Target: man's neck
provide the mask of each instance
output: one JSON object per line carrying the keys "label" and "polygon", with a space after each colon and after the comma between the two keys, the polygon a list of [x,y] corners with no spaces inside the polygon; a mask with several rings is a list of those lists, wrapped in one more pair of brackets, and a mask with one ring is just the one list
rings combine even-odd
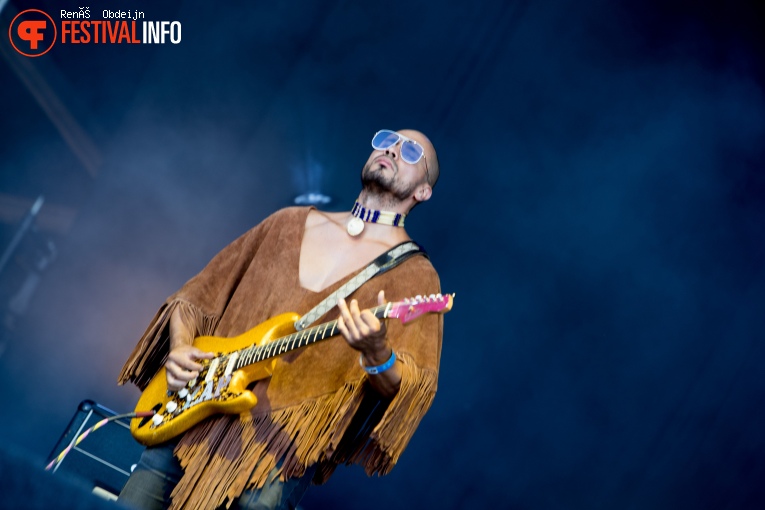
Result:
{"label": "man's neck", "polygon": [[387,195],[372,194],[365,190],[362,190],[357,200],[360,205],[367,209],[394,212],[392,213],[406,214],[411,207],[412,206]]}

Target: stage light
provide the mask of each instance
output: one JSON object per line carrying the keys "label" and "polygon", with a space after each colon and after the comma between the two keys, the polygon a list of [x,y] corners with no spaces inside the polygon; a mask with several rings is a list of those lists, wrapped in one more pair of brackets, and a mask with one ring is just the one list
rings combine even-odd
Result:
{"label": "stage light", "polygon": [[318,192],[310,192],[306,193],[296,196],[293,200],[294,204],[304,206],[312,205],[315,206],[326,206],[332,202],[332,198],[327,195],[317,191]]}

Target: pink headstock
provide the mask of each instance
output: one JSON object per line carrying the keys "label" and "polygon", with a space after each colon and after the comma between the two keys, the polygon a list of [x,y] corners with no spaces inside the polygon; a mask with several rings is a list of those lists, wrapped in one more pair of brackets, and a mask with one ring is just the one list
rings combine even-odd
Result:
{"label": "pink headstock", "polygon": [[391,304],[385,316],[399,318],[404,324],[426,313],[445,313],[452,309],[454,295],[440,295],[418,296]]}

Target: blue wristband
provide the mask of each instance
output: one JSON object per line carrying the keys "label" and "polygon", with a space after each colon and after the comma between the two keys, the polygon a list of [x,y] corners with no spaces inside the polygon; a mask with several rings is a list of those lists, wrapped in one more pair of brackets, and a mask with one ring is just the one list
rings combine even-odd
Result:
{"label": "blue wristband", "polygon": [[379,374],[391,368],[394,364],[396,360],[396,356],[394,351],[392,350],[391,356],[386,362],[381,365],[372,367],[366,367],[363,363],[363,355],[360,355],[359,362],[360,365],[368,374],[373,375]]}

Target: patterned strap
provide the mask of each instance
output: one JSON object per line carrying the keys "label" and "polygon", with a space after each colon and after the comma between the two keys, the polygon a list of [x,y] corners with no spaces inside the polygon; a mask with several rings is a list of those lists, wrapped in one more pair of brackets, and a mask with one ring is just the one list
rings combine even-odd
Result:
{"label": "patterned strap", "polygon": [[387,252],[376,259],[362,271],[322,301],[315,307],[295,322],[294,326],[297,331],[303,330],[335,306],[340,298],[345,298],[374,276],[383,273],[399,264],[409,257],[418,253],[427,256],[426,251],[413,241],[407,241],[392,248]]}

